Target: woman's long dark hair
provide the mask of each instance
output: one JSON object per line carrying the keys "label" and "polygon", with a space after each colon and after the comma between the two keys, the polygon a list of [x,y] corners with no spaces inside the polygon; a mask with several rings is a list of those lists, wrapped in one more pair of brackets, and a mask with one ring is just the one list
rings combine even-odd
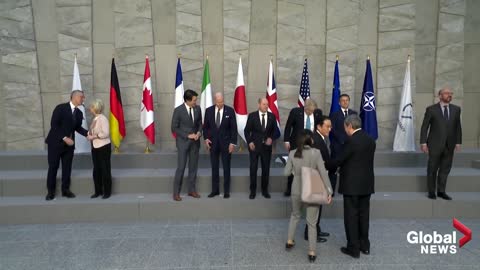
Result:
{"label": "woman's long dark hair", "polygon": [[303,157],[302,153],[305,146],[309,146],[312,147],[313,143],[313,134],[311,130],[305,129],[303,131],[299,133],[296,141],[297,145],[297,147],[296,151],[294,155],[295,158],[301,158]]}

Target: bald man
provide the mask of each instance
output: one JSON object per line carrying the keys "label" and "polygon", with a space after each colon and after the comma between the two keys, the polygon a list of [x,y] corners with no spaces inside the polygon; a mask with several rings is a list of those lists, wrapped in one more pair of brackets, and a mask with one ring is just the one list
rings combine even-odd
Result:
{"label": "bald man", "polygon": [[231,155],[234,151],[237,140],[237,127],[235,113],[232,107],[224,105],[224,98],[222,93],[216,93],[214,97],[215,103],[216,104],[206,109],[203,130],[206,148],[210,155],[212,171],[212,190],[208,197],[211,198],[220,194],[219,175],[219,161],[221,156],[224,175],[224,198],[227,199],[230,197],[230,182],[231,178],[230,174],[231,160]]}
{"label": "bald man", "polygon": [[255,199],[257,186],[257,178],[258,160],[260,159],[262,168],[261,187],[262,195],[267,199],[271,198],[271,197],[268,191],[269,177],[270,163],[272,152],[273,137],[276,123],[276,119],[272,113],[268,111],[268,101],[265,97],[258,100],[258,111],[253,112],[248,115],[247,122],[244,131],[245,137],[248,145],[250,162],[250,192],[249,199]]}
{"label": "bald man", "polygon": [[439,102],[426,108],[425,114],[421,128],[420,141],[422,151],[428,154],[427,180],[428,198],[435,200],[437,196],[446,200],[451,200],[452,198],[446,194],[446,186],[447,178],[452,166],[453,157],[455,151],[459,151],[462,141],[461,110],[459,106],[451,104],[453,93],[452,88],[445,87],[438,91]]}

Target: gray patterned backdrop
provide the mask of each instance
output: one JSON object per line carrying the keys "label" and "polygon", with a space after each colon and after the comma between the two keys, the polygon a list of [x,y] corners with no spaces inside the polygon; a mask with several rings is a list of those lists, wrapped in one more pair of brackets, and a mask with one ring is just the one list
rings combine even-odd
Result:
{"label": "gray patterned backdrop", "polygon": [[177,55],[181,55],[185,87],[200,91],[204,60],[209,56],[212,86],[214,91],[224,91],[227,105],[232,105],[237,72],[238,58],[242,56],[249,112],[256,109],[256,99],[265,95],[268,61],[273,57],[282,125],[286,122],[288,111],[296,105],[304,56],[308,56],[312,96],[327,114],[330,106],[334,60],[337,54],[340,58],[341,92],[351,94],[353,108],[358,111],[367,54],[371,57],[376,91],[379,131],[378,149],[391,149],[394,135],[407,54],[412,56],[412,85],[416,114],[417,133],[426,106],[435,102],[435,92],[444,85],[453,86],[455,93],[454,102],[463,106],[464,147],[479,147],[480,52],[480,1],[472,0],[111,0],[0,0],[0,7],[0,150],[36,150],[45,148],[43,140],[50,127],[50,116],[55,105],[68,100],[71,85],[74,54],[77,54],[82,83],[88,102],[94,97],[104,99],[108,105],[111,57],[115,56],[125,112],[127,132],[122,148],[140,152],[146,143],[139,122],[139,106],[141,95],[145,54],[150,56],[154,95],[157,136],[156,150],[174,150],[174,142],[170,134],[170,120],[173,107],[175,71]]}

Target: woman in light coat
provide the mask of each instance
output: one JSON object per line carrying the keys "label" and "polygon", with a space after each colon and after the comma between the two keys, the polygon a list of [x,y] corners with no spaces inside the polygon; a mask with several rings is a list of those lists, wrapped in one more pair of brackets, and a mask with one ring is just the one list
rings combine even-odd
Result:
{"label": "woman in light coat", "polygon": [[298,149],[290,151],[284,173],[288,176],[293,173],[294,177],[291,194],[292,210],[288,232],[288,239],[286,245],[286,249],[289,250],[295,246],[294,237],[297,225],[301,217],[301,210],[304,206],[306,209],[306,220],[308,227],[308,234],[309,248],[308,257],[309,261],[313,263],[316,258],[316,245],[317,233],[316,224],[319,213],[319,205],[310,204],[306,204],[301,201],[302,179],[301,175],[302,167],[309,167],[318,170],[327,187],[328,197],[328,203],[331,203],[332,198],[331,195],[333,192],[325,166],[320,151],[312,147],[313,143],[313,133],[309,130],[304,130],[297,139]]}
{"label": "woman in light coat", "polygon": [[90,198],[96,198],[100,196],[104,199],[110,198],[112,187],[111,164],[111,147],[110,134],[109,121],[106,116],[102,114],[104,108],[104,104],[100,99],[96,99],[91,104],[89,108],[90,112],[94,115],[87,138],[91,141],[92,145],[91,151],[92,155],[93,167],[94,193]]}

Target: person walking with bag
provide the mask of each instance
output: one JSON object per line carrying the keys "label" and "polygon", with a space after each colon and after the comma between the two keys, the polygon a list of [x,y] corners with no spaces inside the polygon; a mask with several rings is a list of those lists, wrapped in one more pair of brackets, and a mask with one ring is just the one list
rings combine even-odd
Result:
{"label": "person walking with bag", "polygon": [[301,217],[301,208],[306,207],[306,221],[308,226],[309,242],[309,248],[308,257],[309,261],[313,263],[316,259],[317,230],[316,225],[319,213],[320,204],[306,203],[302,201],[301,194],[307,191],[301,189],[309,187],[302,187],[302,182],[307,179],[302,179],[302,168],[310,168],[318,171],[324,182],[325,188],[328,195],[326,203],[330,204],[332,200],[331,196],[333,192],[329,178],[320,151],[312,147],[313,145],[313,133],[309,130],[303,130],[297,138],[297,149],[290,151],[286,166],[284,172],[286,176],[293,174],[294,176],[291,193],[292,209],[288,232],[288,238],[285,249],[290,250],[295,246],[294,237],[297,225]]}

